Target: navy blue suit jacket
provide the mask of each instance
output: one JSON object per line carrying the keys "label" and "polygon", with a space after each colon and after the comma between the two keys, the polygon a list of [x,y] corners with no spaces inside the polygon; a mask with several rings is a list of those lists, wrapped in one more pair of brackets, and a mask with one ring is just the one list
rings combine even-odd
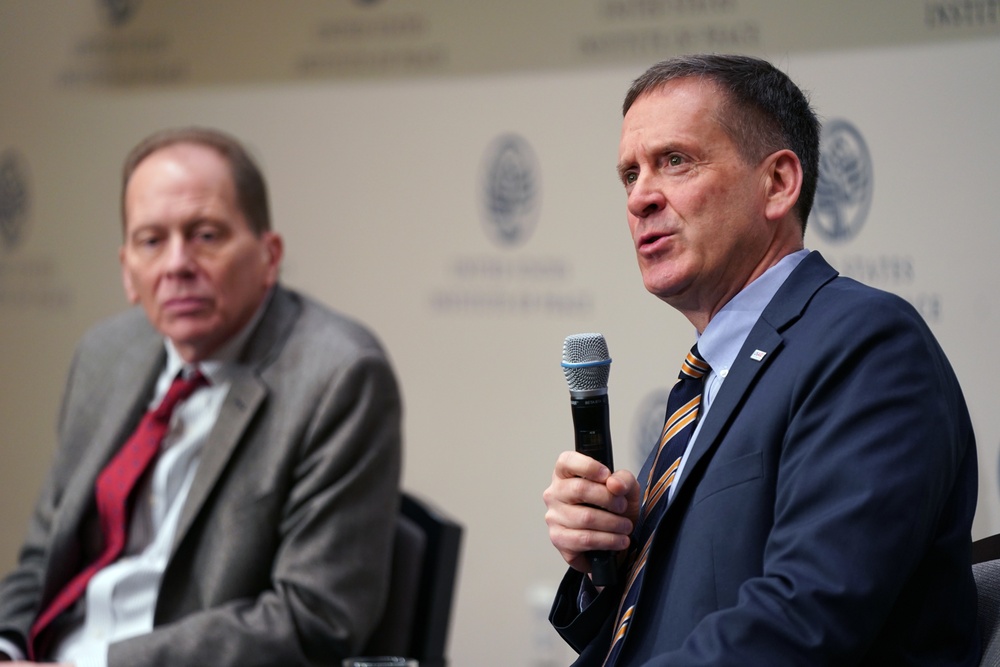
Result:
{"label": "navy blue suit jacket", "polygon": [[[977,665],[979,652],[975,589],[970,567],[971,526],[977,498],[977,469],[974,436],[963,395],[948,361],[918,313],[902,299],[839,276],[816,252],[797,266],[758,320],[711,407],[654,541],[634,619],[619,665],[639,666],[920,665]],[[582,575],[570,570],[563,582],[549,618],[567,641],[582,653],[576,665],[600,665],[606,653],[620,589],[607,587],[581,614],[575,605]]]}

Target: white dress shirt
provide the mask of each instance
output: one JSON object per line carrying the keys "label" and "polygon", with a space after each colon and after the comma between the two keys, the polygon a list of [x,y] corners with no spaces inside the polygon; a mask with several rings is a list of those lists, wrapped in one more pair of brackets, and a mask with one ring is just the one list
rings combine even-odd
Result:
{"label": "white dress shirt", "polygon": [[[211,384],[198,390],[175,408],[158,457],[151,472],[140,481],[129,526],[127,545],[121,557],[95,574],[88,584],[84,598],[85,610],[83,621],[59,641],[53,655],[55,661],[75,664],[79,667],[106,667],[109,644],[151,631],[159,584],[166,567],[181,510],[196,473],[203,445],[215,423],[229,387],[223,363],[206,361],[197,366]],[[168,343],[168,361],[157,382],[151,409],[160,403],[178,372],[192,373],[194,369],[185,367],[173,347]]]}

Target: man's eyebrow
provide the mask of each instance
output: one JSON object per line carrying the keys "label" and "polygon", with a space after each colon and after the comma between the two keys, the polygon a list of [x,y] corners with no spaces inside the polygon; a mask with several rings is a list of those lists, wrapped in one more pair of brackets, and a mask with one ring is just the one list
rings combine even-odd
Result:
{"label": "man's eyebrow", "polygon": [[626,172],[635,167],[635,163],[627,163],[621,162],[616,165],[616,173],[619,180],[624,180]]}

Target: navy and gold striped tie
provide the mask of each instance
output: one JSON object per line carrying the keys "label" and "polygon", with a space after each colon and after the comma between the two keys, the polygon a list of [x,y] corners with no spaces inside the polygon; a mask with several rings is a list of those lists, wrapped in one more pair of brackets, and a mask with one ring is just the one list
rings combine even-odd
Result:
{"label": "navy and gold striped tie", "polygon": [[641,504],[638,521],[633,534],[633,547],[625,589],[616,619],[615,631],[604,665],[608,667],[615,665],[632,621],[648,554],[656,528],[667,505],[666,498],[669,489],[675,480],[679,465],[695,428],[702,397],[705,376],[711,368],[700,355],[695,344],[682,364],[678,380],[672,388],[667,402],[666,417],[657,448],[651,455],[653,459]]}

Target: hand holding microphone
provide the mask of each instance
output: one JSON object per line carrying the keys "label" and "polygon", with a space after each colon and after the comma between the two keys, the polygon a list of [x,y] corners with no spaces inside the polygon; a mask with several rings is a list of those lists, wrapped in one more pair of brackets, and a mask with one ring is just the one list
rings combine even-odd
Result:
{"label": "hand holding microphone", "polygon": [[[570,392],[576,451],[591,457],[606,466],[610,471],[614,471],[609,419],[609,407],[607,389],[611,361],[605,340],[601,334],[588,333],[568,336],[564,341],[562,367]],[[591,568],[591,579],[596,586],[613,585],[617,580],[617,555],[610,551],[590,551],[587,555]]]}

